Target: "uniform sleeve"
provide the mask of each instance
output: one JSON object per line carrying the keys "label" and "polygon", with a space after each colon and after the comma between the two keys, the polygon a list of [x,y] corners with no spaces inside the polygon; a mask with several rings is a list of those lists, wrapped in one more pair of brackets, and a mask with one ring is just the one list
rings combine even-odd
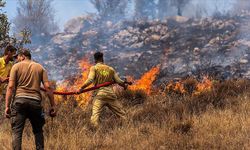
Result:
{"label": "uniform sleeve", "polygon": [[85,81],[83,86],[87,86],[94,82],[95,76],[95,69],[93,65],[90,69],[89,76],[88,74],[88,79]]}
{"label": "uniform sleeve", "polygon": [[118,75],[116,71],[114,69],[114,81],[119,84],[123,84],[124,82]]}
{"label": "uniform sleeve", "polygon": [[16,80],[17,76],[17,67],[14,65],[11,70],[10,73],[9,81],[12,81],[16,82],[17,78]]}
{"label": "uniform sleeve", "polygon": [[47,71],[43,68],[42,81],[43,83],[48,82],[49,82],[48,77]]}
{"label": "uniform sleeve", "polygon": [[1,57],[0,59],[0,65],[1,67],[4,66],[4,61]]}

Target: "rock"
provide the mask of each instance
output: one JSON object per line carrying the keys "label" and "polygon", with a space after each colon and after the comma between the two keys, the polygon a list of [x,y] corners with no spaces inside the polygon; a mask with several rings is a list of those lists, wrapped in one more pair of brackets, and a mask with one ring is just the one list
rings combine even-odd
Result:
{"label": "rock", "polygon": [[67,22],[66,23],[64,26],[64,32],[67,33],[77,33],[82,29],[80,28],[84,28],[83,27],[84,18],[86,17],[83,16],[79,16],[81,17],[77,17],[72,19]]}
{"label": "rock", "polygon": [[61,44],[70,42],[77,34],[57,34],[56,36],[52,38],[52,40],[55,44],[59,44],[60,45]]}
{"label": "rock", "polygon": [[161,39],[162,38],[158,35],[154,34],[151,36],[151,41],[157,41]]}
{"label": "rock", "polygon": [[201,50],[197,47],[195,47],[193,51],[195,55],[199,55],[198,54],[200,51]]}
{"label": "rock", "polygon": [[144,43],[145,42],[139,42],[141,43],[136,43],[131,45],[130,47],[133,48],[139,48],[143,47]]}
{"label": "rock", "polygon": [[186,23],[189,19],[189,18],[182,16],[177,16],[173,17],[174,20],[179,23]]}
{"label": "rock", "polygon": [[168,33],[166,34],[159,39],[162,41],[166,41],[170,36],[170,34]]}
{"label": "rock", "polygon": [[244,59],[240,59],[239,61],[241,64],[245,64],[248,63],[248,60],[243,58]]}

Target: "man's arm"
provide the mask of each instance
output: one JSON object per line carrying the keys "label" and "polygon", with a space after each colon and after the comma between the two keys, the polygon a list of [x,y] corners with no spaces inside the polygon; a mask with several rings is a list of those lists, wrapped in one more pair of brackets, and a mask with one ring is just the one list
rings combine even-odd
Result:
{"label": "man's arm", "polygon": [[119,84],[119,85],[123,85],[125,82],[120,78],[116,72],[114,72],[114,78],[115,82]]}
{"label": "man's arm", "polygon": [[5,116],[8,118],[10,118],[10,108],[11,100],[14,88],[15,88],[14,81],[9,81],[6,94],[6,101],[5,105],[6,107],[5,112]]}
{"label": "man's arm", "polygon": [[95,69],[93,65],[90,69],[90,71],[88,77],[88,78],[84,83],[78,92],[79,93],[80,93],[87,87],[92,83],[93,83],[93,82],[95,78]]}
{"label": "man's arm", "polygon": [[128,84],[129,85],[132,85],[132,82],[127,82],[127,80],[125,80],[125,81],[121,79],[115,71],[114,72],[114,79],[116,83],[119,83],[117,84],[121,86],[125,89],[127,89]]}
{"label": "man's arm", "polygon": [[48,82],[48,77],[47,72],[44,68],[43,73],[43,78],[42,82],[44,86],[46,92],[49,98],[50,104],[50,108],[51,106],[49,113],[51,117],[52,117],[56,116],[55,105],[53,90],[52,86],[51,88],[49,81]]}
{"label": "man's arm", "polygon": [[54,97],[53,90],[50,85],[49,82],[45,82],[44,85],[44,87],[49,98],[50,102],[50,104],[51,108],[55,107]]}
{"label": "man's arm", "polygon": [[13,93],[13,91],[15,88],[15,83],[17,79],[16,80],[17,76],[16,78],[17,74],[17,67],[15,66],[13,66],[10,73],[9,83],[8,84],[6,93],[5,102],[6,109],[5,110],[5,115],[8,119],[10,116],[10,106]]}

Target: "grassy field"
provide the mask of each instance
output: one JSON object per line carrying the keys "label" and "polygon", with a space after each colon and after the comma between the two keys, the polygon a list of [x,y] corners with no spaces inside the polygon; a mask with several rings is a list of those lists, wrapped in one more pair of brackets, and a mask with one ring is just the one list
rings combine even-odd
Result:
{"label": "grassy field", "polygon": [[[250,82],[246,80],[231,80],[220,83],[218,82],[214,84],[212,89],[198,94],[198,95],[171,93],[163,90],[154,93],[149,96],[140,91],[127,91],[118,93],[121,100],[128,115],[128,119],[123,122],[108,110],[104,110],[104,114],[101,120],[102,124],[100,128],[95,131],[90,130],[89,125],[89,121],[91,113],[91,103],[83,109],[78,107],[73,97],[68,97],[66,102],[58,103],[58,116],[52,120],[51,118],[47,117],[44,129],[45,139],[45,148],[51,150],[70,150],[93,149],[238,149],[250,149]],[[11,138],[9,120],[5,119],[0,126],[0,149],[7,150],[11,149]],[[35,149],[33,136],[29,122],[25,129],[23,137],[23,148],[29,150]]]}

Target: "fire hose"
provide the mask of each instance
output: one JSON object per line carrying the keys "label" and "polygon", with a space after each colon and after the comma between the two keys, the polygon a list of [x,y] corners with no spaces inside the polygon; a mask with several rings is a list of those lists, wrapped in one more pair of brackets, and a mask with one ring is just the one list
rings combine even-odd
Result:
{"label": "fire hose", "polygon": [[[90,88],[85,89],[79,93],[77,92],[65,92],[57,91],[53,91],[53,94],[58,95],[76,95],[84,93],[90,91],[98,89],[102,87],[105,87],[116,83],[114,82],[106,82],[92,87]],[[42,92],[43,91],[47,91],[45,89],[41,87]]]}
{"label": "fire hose", "polygon": [[[90,91],[98,89],[102,87],[105,87],[116,83],[114,82],[104,82],[106,83],[99,84],[90,88],[85,89],[80,92],[81,93],[77,92],[65,92],[57,91],[53,91],[53,94],[58,95],[77,95]],[[124,83],[127,84],[131,85],[133,83],[131,82],[127,82],[127,81],[126,79]],[[46,91],[45,88],[41,87],[40,89],[43,91]],[[4,81],[7,82],[8,82],[8,80]]]}

